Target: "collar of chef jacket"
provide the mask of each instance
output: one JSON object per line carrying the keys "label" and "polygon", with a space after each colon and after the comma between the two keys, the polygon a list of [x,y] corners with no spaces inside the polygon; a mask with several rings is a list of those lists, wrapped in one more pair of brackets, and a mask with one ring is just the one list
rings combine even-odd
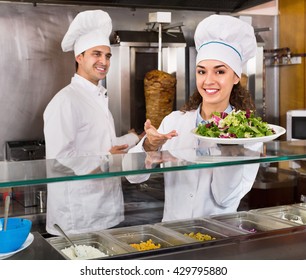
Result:
{"label": "collar of chef jacket", "polygon": [[94,84],[83,77],[75,73],[75,74],[73,78],[75,80],[79,83],[89,91],[93,93],[97,96],[103,96],[107,98],[107,89],[103,87],[102,82],[102,80],[99,81],[98,86],[94,85]]}

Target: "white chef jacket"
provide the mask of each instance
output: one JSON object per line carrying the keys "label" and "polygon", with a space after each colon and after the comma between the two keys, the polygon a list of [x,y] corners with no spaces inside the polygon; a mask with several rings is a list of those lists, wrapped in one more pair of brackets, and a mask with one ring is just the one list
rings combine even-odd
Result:
{"label": "white chef jacket", "polygon": [[[61,163],[67,163],[67,167],[73,170],[74,174],[87,174],[101,164],[99,155],[107,155],[112,146],[116,145],[127,144],[132,148],[138,141],[138,136],[132,133],[120,137],[116,137],[113,117],[108,108],[108,99],[105,88],[100,84],[96,86],[79,75],[75,74],[70,84],[57,93],[47,106],[44,113],[44,131],[46,147],[46,159],[60,159]],[[82,233],[96,231],[114,226],[123,220],[123,198],[120,178],[74,181],[48,184],[47,215],[46,214],[47,223],[46,228],[48,233],[59,235],[53,226],[55,222],[59,224],[68,234]],[[74,158],[85,156],[80,162]],[[92,160],[90,156],[95,156],[96,160]],[[49,167],[48,172],[52,172]]]}
{"label": "white chef jacket", "polygon": [[[165,195],[165,200],[163,221],[204,217],[217,214],[235,212],[239,205],[241,199],[251,188],[255,179],[260,164],[249,164],[247,165],[241,165],[202,169],[194,169],[183,171],[168,172],[164,173]],[[173,112],[164,118],[158,130],[161,133],[167,133],[174,129],[178,132],[178,136],[169,140],[163,145],[162,150],[167,150],[175,156],[179,158],[184,157],[188,160],[197,156],[190,154],[190,150],[188,150],[188,154],[184,155],[184,149],[190,149],[194,149],[194,154],[199,146],[198,139],[192,135],[191,130],[196,126],[197,110],[184,113],[180,111]],[[150,175],[144,174],[142,175],[128,176],[127,179],[132,183],[138,183],[147,180]],[[214,144],[206,144],[202,141],[201,145],[203,151],[208,150],[216,154],[218,153],[218,147]],[[251,144],[244,146],[253,151],[258,155],[262,148],[262,143]],[[129,153],[143,151],[143,139],[135,147],[129,150]]]}

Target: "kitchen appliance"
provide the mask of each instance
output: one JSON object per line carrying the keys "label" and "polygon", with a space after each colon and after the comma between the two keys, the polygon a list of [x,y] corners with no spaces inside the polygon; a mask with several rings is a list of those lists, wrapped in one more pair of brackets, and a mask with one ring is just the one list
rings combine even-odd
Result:
{"label": "kitchen appliance", "polygon": [[[116,31],[114,40],[111,46],[112,50],[112,57],[110,70],[106,78],[106,84],[110,101],[109,108],[113,115],[117,134],[119,136],[126,133],[129,129],[133,128],[138,132],[142,132],[146,116],[146,112],[144,90],[144,77],[147,72],[158,68],[158,33],[155,31]],[[174,109],[179,108],[183,105],[186,99],[186,76],[186,46],[186,42],[182,32],[171,32],[168,30],[162,34],[162,48],[161,52],[162,66],[161,70],[174,75],[177,79],[175,103]]]}
{"label": "kitchen appliance", "polygon": [[305,131],[306,123],[306,110],[300,109],[302,110],[293,110],[287,111],[286,116],[287,120],[286,125],[287,134],[286,135],[286,140],[288,141],[295,140],[299,140],[306,139],[306,129]]}
{"label": "kitchen appliance", "polygon": [[[305,131],[306,123],[306,109],[302,109],[298,110],[291,110],[287,111],[286,116],[286,140],[289,141],[305,140],[306,138],[306,129]],[[300,176],[302,181],[304,176],[305,178],[305,166],[306,161],[305,160],[302,160],[298,161],[293,161],[289,162],[290,169],[291,168],[295,170],[299,173],[299,178]],[[303,191],[304,193],[305,188],[303,185],[300,189],[300,186],[298,186],[299,191]]]}
{"label": "kitchen appliance", "polygon": [[[6,142],[5,147],[5,157],[7,161],[23,161],[41,159],[45,159],[45,144],[43,140],[26,140],[24,141],[10,141]],[[40,205],[40,200],[43,199],[46,201],[47,191],[47,187],[45,183],[41,185],[34,185],[23,187],[12,187],[12,196],[14,200],[18,202],[25,207],[32,207]],[[46,209],[39,208],[43,211]],[[39,194],[43,194],[43,196]]]}

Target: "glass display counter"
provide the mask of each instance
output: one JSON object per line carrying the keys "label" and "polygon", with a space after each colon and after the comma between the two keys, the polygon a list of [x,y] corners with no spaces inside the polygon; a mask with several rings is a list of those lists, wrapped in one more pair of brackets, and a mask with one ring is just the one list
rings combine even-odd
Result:
{"label": "glass display counter", "polygon": [[[119,228],[106,230],[100,233],[107,242],[114,245],[121,253],[110,257],[127,259],[134,258],[160,258],[200,258],[239,258],[239,248],[250,251],[249,258],[263,258],[263,247],[259,245],[260,240],[265,240],[265,248],[271,248],[282,242],[282,250],[285,243],[296,248],[297,252],[287,251],[288,255],[281,254],[277,251],[266,253],[267,258],[305,258],[306,256],[301,249],[305,242],[306,230],[304,225],[298,225],[285,222],[286,226],[272,229],[254,234],[239,228],[228,227],[217,219],[207,217],[205,227],[209,229],[214,228],[223,228],[224,230],[215,234],[222,237],[205,242],[192,242],[192,238],[176,232],[170,228],[164,227],[161,223],[163,212],[164,195],[163,186],[163,174],[167,172],[193,170],[198,169],[250,164],[258,163],[266,168],[275,163],[294,161],[303,161],[306,157],[306,141],[274,141],[261,144],[260,151],[254,151],[243,145],[215,145],[210,148],[204,148],[200,147],[193,149],[112,155],[90,156],[66,159],[53,159],[9,162],[5,161],[0,163],[0,192],[6,188],[23,187],[44,184],[52,187],[53,183],[102,179],[117,177],[121,177],[125,204],[125,219]],[[134,250],[124,243],[126,235],[130,238],[131,231],[141,236],[145,234],[149,236],[153,235],[168,236],[167,244],[162,249],[142,253]],[[58,240],[49,241],[47,237],[46,250],[50,246],[52,253],[52,258],[66,258],[58,251],[57,244],[63,246],[63,242]],[[138,184],[128,183],[126,177],[151,174],[150,181]],[[41,258],[42,254],[35,256],[35,250],[30,246],[20,254],[11,258],[26,259],[26,251],[30,249],[33,259]],[[94,243],[102,237],[96,237],[93,241],[93,232],[90,236],[80,236]],[[34,241],[44,242],[40,235],[36,232]],[[193,222],[199,221],[187,221],[189,230]],[[225,255],[220,254],[223,247]],[[79,235],[75,240],[82,240]]]}
{"label": "glass display counter", "polygon": [[215,155],[208,152],[203,155],[201,148],[193,149],[139,153],[99,156],[90,156],[67,159],[55,159],[20,161],[13,162],[9,161],[0,162],[0,188],[19,186],[31,186],[29,185],[66,181],[116,177],[123,177],[131,175],[152,173],[160,173],[184,170],[207,168],[256,163],[268,163],[306,159],[306,141],[300,141],[276,141],[263,143],[262,152],[257,152],[250,150],[242,145],[219,145],[219,153]]}

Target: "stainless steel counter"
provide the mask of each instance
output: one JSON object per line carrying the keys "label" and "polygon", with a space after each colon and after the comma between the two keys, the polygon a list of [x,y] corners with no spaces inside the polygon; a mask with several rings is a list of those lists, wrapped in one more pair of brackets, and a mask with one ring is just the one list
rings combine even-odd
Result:
{"label": "stainless steel counter", "polygon": [[233,239],[231,243],[217,245],[217,244],[208,247],[196,248],[192,248],[178,252],[174,252],[162,255],[149,257],[149,259],[166,259],[170,260],[177,259],[199,260],[203,259],[212,260],[299,260],[306,259],[306,228],[304,225],[303,227],[280,230],[272,233],[259,235],[250,235],[247,237],[240,236]]}
{"label": "stainless steel counter", "polygon": [[[280,230],[272,231],[266,233],[254,234],[233,237],[230,242],[217,242],[190,244],[182,246],[178,246],[163,250],[148,251],[141,253],[131,253],[112,258],[115,259],[166,259],[170,260],[177,259],[200,260],[203,259],[216,260],[237,260],[241,259],[246,260],[293,260],[306,259],[306,226],[300,226],[292,228],[288,228]],[[38,233],[34,231],[34,242],[27,248],[7,259],[9,260],[58,260],[65,259]]]}
{"label": "stainless steel counter", "polygon": [[47,239],[43,238],[41,234],[37,232],[32,232],[34,239],[32,243],[32,244],[25,249],[6,259],[9,260],[58,260],[65,259],[45,240]]}
{"label": "stainless steel counter", "polygon": [[[133,252],[114,256],[107,259],[185,259],[192,260],[213,259],[236,260],[240,259],[249,260],[293,260],[306,259],[306,224],[300,225],[296,224],[296,226],[264,231],[260,232],[235,235],[230,235],[226,238],[205,242],[188,243],[171,247],[155,250],[140,252]],[[25,249],[8,258],[10,260],[62,260],[64,258],[50,243],[47,235],[32,229],[32,233],[34,237],[33,242]],[[301,208],[306,210],[306,204],[300,204],[296,206]],[[32,215],[38,217],[44,218],[44,213]],[[277,207],[280,212],[285,207]],[[270,208],[264,208],[267,212]]]}

